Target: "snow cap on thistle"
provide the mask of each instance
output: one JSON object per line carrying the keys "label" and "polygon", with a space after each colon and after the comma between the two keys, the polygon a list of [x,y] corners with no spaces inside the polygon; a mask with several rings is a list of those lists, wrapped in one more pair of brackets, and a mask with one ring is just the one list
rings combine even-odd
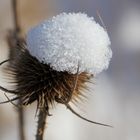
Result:
{"label": "snow cap on thistle", "polygon": [[48,64],[55,70],[58,71],[66,71],[70,73],[75,74],[77,71],[78,66],[79,68],[79,73],[86,72],[95,75],[108,68],[109,62],[112,56],[112,52],[109,46],[111,45],[110,40],[108,35],[105,29],[95,22],[94,18],[90,17],[83,13],[63,13],[61,14],[56,16],[50,19],[43,22],[29,31],[27,35],[27,48],[32,56],[36,57],[41,63]]}

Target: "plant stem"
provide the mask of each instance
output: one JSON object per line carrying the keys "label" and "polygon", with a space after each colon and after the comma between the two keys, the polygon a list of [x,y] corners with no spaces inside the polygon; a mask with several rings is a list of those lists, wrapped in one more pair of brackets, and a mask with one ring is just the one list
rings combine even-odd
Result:
{"label": "plant stem", "polygon": [[[20,27],[18,23],[18,19],[17,4],[17,0],[12,0],[12,4],[13,18],[14,29],[13,30],[13,38],[11,35],[11,39],[14,44],[12,44],[11,43],[11,48],[13,45],[16,46],[17,46],[17,42],[19,42],[21,38],[20,37]],[[24,112],[23,107],[19,107],[21,108],[18,108],[18,119],[19,133],[20,140],[25,140],[24,131]],[[21,100],[19,99],[18,103],[21,104]]]}
{"label": "plant stem", "polygon": [[[19,134],[20,140],[25,140],[24,131],[24,112],[23,107],[19,107],[21,108],[18,108],[18,119],[19,123],[18,121],[19,127]],[[21,104],[21,100],[19,98],[19,104]]]}
{"label": "plant stem", "polygon": [[17,0],[12,0],[12,5],[13,15],[14,29],[16,37],[17,39],[18,37],[18,33],[20,32],[20,28],[18,22],[18,18],[17,5]]}
{"label": "plant stem", "polygon": [[43,138],[45,127],[47,115],[47,112],[41,109],[40,108],[38,119],[38,124],[37,129],[36,140],[43,140]]}

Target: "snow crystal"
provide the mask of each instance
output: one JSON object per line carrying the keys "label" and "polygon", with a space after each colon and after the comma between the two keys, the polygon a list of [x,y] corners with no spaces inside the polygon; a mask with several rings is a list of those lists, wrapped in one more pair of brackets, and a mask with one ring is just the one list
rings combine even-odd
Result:
{"label": "snow crystal", "polygon": [[43,22],[29,31],[27,35],[27,48],[32,56],[36,57],[41,63],[49,64],[54,70],[61,71],[66,71],[70,73],[74,74],[78,71],[77,70],[79,66],[79,73],[83,72],[87,72],[95,75],[99,73],[103,70],[108,68],[109,63],[110,59],[112,56],[112,52],[109,46],[110,46],[110,40],[106,31],[106,30],[97,23],[95,22],[94,18],[90,17],[89,18],[86,14],[80,13],[63,13]]}

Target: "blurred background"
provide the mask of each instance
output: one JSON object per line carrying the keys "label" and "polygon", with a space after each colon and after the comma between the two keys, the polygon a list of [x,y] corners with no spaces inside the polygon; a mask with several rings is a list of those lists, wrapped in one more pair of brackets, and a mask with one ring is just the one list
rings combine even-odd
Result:
{"label": "blurred background", "polygon": [[[111,47],[113,52],[113,57],[111,61],[109,69],[101,74],[93,80],[95,84],[90,86],[89,95],[89,99],[87,102],[79,104],[77,110],[81,114],[92,120],[109,124],[114,126],[114,128],[109,128],[90,124],[81,120],[75,116],[64,107],[60,105],[50,112],[54,115],[48,118],[46,131],[44,140],[120,140],[140,140],[140,124],[139,120],[140,116],[140,48],[140,0],[29,0],[18,0],[18,12],[20,25],[22,28],[22,34],[25,35],[30,27],[35,26],[43,20],[63,12],[84,12],[94,17],[96,21],[102,24],[98,15],[97,12],[98,11],[103,20],[109,34],[112,43]],[[18,121],[17,110],[10,104],[0,105],[0,140],[19,140],[18,131]],[[11,0],[0,0],[0,62],[4,60],[8,57],[8,49],[5,37],[9,29],[13,29],[13,22],[11,4]],[[26,140],[35,140],[36,125],[37,118],[34,117],[36,104],[27,107],[25,111],[25,122]],[[0,67],[0,85],[6,86],[6,81],[3,69]],[[6,99],[2,91],[0,91],[0,101],[4,101]]]}

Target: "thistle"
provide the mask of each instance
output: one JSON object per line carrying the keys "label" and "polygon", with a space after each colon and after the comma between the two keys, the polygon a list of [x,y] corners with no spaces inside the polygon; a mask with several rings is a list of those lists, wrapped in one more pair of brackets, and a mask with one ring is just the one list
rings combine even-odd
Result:
{"label": "thistle", "polygon": [[86,83],[90,81],[92,77],[97,75],[102,71],[108,68],[109,62],[112,56],[112,52],[110,48],[110,41],[106,30],[97,23],[96,23],[94,19],[82,13],[63,13],[59,15],[43,22],[37,26],[31,29],[27,34],[26,41],[18,42],[16,48],[15,46],[16,55],[9,60],[10,62],[5,71],[13,76],[16,83],[15,90],[10,90],[0,87],[4,91],[14,94],[16,97],[12,99],[8,99],[7,103],[8,101],[12,102],[18,99],[22,100],[21,101],[21,105],[27,105],[37,101],[37,109],[41,110],[41,112],[45,112],[46,116],[50,115],[49,111],[50,107],[54,105],[55,102],[60,103],[66,106],[73,113],[79,117],[83,119],[92,123],[108,126],[110,125],[103,124],[96,122],[91,121],[83,117],[72,109],[70,105],[71,102],[75,102],[82,96],[87,96],[83,93],[83,89],[87,89]]}

